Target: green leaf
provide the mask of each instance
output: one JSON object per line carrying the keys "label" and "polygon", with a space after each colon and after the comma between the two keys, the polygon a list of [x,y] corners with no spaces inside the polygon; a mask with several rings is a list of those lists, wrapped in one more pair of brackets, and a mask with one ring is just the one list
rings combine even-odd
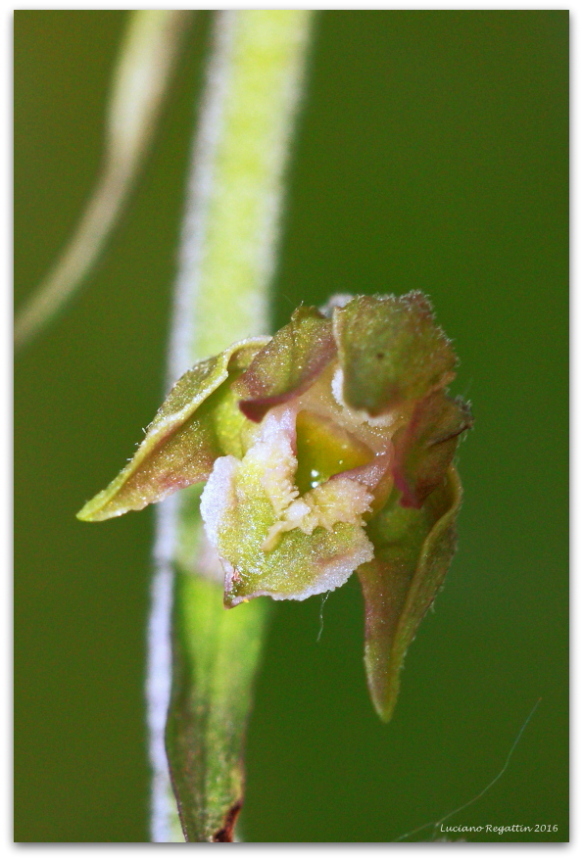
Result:
{"label": "green leaf", "polygon": [[243,747],[247,719],[251,704],[253,682],[265,634],[265,626],[270,608],[265,601],[255,601],[232,612],[224,611],[222,585],[178,569],[177,573],[173,630],[173,680],[166,732],[166,743],[171,776],[185,839],[191,842],[210,842],[233,841],[235,823],[243,801]]}
{"label": "green leaf", "polygon": [[239,412],[229,389],[230,382],[248,366],[253,357],[267,342],[269,338],[255,338],[234,345],[220,354],[197,364],[179,379],[158,411],[134,457],[109,486],[89,501],[77,515],[79,519],[86,521],[98,521],[121,515],[130,510],[140,510],[149,504],[162,499],[176,490],[204,480],[208,477],[215,459],[225,453],[238,452],[241,447],[240,436],[244,429],[245,419]]}
{"label": "green leaf", "polygon": [[259,423],[270,408],[283,403],[306,390],[337,353],[331,323],[314,307],[300,307],[294,311],[290,322],[276,333],[272,339],[256,356],[247,370],[236,382],[234,389],[241,398],[240,408],[247,417]]}
{"label": "green leaf", "polygon": [[381,719],[388,721],[393,713],[399,689],[399,677],[404,658],[422,620],[442,585],[455,550],[456,542],[455,522],[461,501],[461,485],[454,467],[450,466],[445,479],[427,498],[421,508],[408,508],[401,505],[395,490],[383,511],[372,520],[367,531],[375,547],[375,559],[358,569],[365,605],[365,663],[369,688],[374,705]]}
{"label": "green leaf", "polygon": [[334,331],[343,375],[343,399],[353,409],[364,410],[371,416],[378,416],[403,403],[426,396],[429,391],[445,386],[453,377],[456,358],[449,340],[435,322],[430,302],[421,292],[414,291],[402,296],[357,297],[342,307],[334,307],[333,316]]}

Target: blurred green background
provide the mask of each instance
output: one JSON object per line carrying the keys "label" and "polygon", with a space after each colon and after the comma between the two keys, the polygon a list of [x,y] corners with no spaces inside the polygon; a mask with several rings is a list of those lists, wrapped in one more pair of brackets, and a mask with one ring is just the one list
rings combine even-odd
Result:
{"label": "blurred green background", "polygon": [[[566,841],[568,829],[568,13],[557,11],[335,11],[318,16],[309,80],[293,158],[282,254],[275,287],[274,323],[281,326],[298,302],[321,303],[331,292],[427,291],[462,360],[454,390],[472,400],[477,424],[458,455],[465,491],[458,552],[445,586],[408,654],[396,716],[388,727],[379,722],[368,699],[362,662],[362,601],[354,579],[325,602],[319,642],[321,599],[277,604],[248,736],[246,803],[241,821],[245,841],[382,842],[442,816],[474,797],[496,776],[535,700],[543,698],[502,779],[476,804],[447,821],[451,825],[558,825],[558,833],[507,834],[503,841]],[[66,313],[15,362],[15,840],[20,841],[146,841],[148,837],[148,771],[143,701],[152,510],[96,526],[78,523],[73,515],[124,463],[161,400],[170,299],[189,145],[207,50],[209,15],[198,15],[144,178],[100,265]],[[17,304],[39,281],[69,236],[99,170],[106,91],[127,13],[115,11],[20,11],[15,13],[15,279]],[[496,834],[467,834],[468,841],[502,841]]]}

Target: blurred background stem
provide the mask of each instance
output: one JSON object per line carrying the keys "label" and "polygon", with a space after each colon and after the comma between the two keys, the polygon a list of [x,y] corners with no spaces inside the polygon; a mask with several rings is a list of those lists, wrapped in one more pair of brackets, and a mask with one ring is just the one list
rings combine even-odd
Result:
{"label": "blurred background stem", "polygon": [[[216,12],[206,86],[191,158],[170,337],[167,380],[169,386],[193,363],[220,351],[234,341],[269,331],[269,289],[276,263],[285,174],[297,105],[301,92],[312,12],[304,11],[261,11]],[[231,841],[243,794],[242,744],[251,698],[251,689],[265,631],[269,604],[262,598],[229,612],[223,608],[221,574],[216,558],[201,564],[201,535],[196,489],[173,496],[159,506],[149,638],[148,697],[151,763],[153,768],[152,841],[178,841],[181,837],[170,786],[166,749],[184,837],[189,841]]]}
{"label": "blurred background stem", "polygon": [[149,150],[181,47],[193,16],[190,10],[140,10],[130,12],[117,66],[114,73],[105,125],[104,153],[102,170],[74,234],[51,269],[17,314],[14,329],[15,348],[19,349],[26,344],[59,313],[79,287],[94,265],[115,226],[134,186]]}

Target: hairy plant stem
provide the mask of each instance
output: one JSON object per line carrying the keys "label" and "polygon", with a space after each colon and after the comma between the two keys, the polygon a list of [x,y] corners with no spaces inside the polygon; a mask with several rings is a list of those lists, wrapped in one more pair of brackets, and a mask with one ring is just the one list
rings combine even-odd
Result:
{"label": "hairy plant stem", "polygon": [[[220,11],[215,18],[212,53],[189,175],[168,360],[169,385],[196,361],[216,353],[235,341],[269,331],[269,291],[275,266],[284,191],[283,180],[289,153],[294,119],[302,85],[312,12],[304,11]],[[152,772],[152,841],[180,841],[180,830],[171,791],[166,749],[183,832],[188,841],[232,841],[234,824],[243,797],[242,746],[252,684],[264,636],[268,607],[264,598],[229,611],[223,608],[220,573],[214,561],[201,576],[201,535],[196,489],[178,494],[159,505],[149,637],[148,705]]]}

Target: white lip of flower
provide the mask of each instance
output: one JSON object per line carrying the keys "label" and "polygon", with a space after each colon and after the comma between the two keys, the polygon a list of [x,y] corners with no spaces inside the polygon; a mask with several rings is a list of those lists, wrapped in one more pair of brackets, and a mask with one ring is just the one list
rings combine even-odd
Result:
{"label": "white lip of flower", "polygon": [[341,522],[363,526],[362,514],[371,511],[372,495],[365,486],[351,479],[341,477],[334,480],[330,480],[310,490],[300,499],[293,501],[283,513],[282,518],[271,527],[262,546],[263,551],[269,551],[275,547],[279,537],[283,532],[298,528],[310,536],[316,527],[322,527],[331,532],[335,524]]}
{"label": "white lip of flower", "polygon": [[[294,481],[298,465],[295,449],[297,415],[312,398],[307,391],[308,397],[301,397],[291,405],[287,404],[270,410],[258,428],[258,434],[241,461],[231,455],[217,458],[202,495],[201,512],[209,541],[216,547],[226,572],[226,586],[240,578],[245,578],[245,571],[238,571],[221,550],[221,536],[240,501],[238,493],[244,492],[246,474],[260,475],[260,487],[269,501],[273,514],[271,523],[266,525],[257,540],[257,551],[266,555],[276,548],[285,533],[297,529],[309,536],[319,527],[331,533],[340,522],[358,528],[350,549],[342,553],[335,561],[320,565],[321,575],[318,580],[285,597],[300,599],[338,587],[346,581],[354,570],[374,558],[374,547],[365,532],[364,514],[370,513],[374,497],[371,491],[387,465],[379,460],[378,471],[372,468],[362,481],[339,473],[301,495]],[[277,599],[279,595],[269,590],[264,592]],[[254,527],[250,521],[249,531]]]}

